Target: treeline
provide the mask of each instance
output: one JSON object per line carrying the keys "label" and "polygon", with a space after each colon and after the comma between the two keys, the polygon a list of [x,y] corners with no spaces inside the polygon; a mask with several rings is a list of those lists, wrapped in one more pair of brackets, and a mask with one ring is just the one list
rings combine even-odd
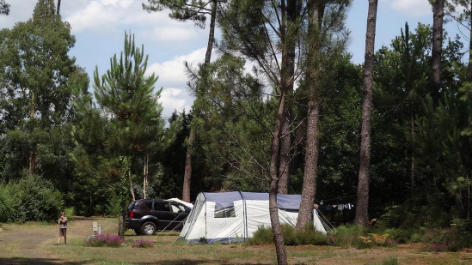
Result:
{"label": "treeline", "polygon": [[[194,69],[188,68],[189,86],[196,98],[191,113],[176,112],[166,120],[162,116],[162,107],[158,101],[161,91],[154,87],[157,77],[145,75],[148,60],[143,47],[136,46],[134,36],[125,34],[123,53],[111,57],[109,69],[96,69],[91,84],[86,72],[67,54],[76,42],[69,24],[61,19],[52,0],[39,0],[29,21],[17,23],[13,28],[0,30],[0,211],[3,221],[54,220],[56,211],[64,207],[73,207],[79,216],[119,214],[120,202],[149,197],[158,198],[180,197],[192,201],[199,192],[238,190],[261,192],[304,193],[311,202],[350,196],[352,202],[357,203],[363,96],[363,65],[355,65],[345,50],[350,36],[345,24],[346,11],[351,1],[239,1],[210,1],[194,6],[183,3],[174,6],[170,1],[150,1],[146,9],[151,12],[169,8],[173,19],[194,21],[198,27],[205,25],[205,18],[210,18],[209,46],[205,63]],[[417,24],[412,31],[407,24],[389,45],[376,50],[373,68],[373,104],[371,118],[368,214],[370,218],[384,216],[392,227],[446,226],[457,220],[469,220],[471,207],[470,192],[472,161],[472,105],[470,68],[461,38],[440,33],[445,37],[440,51],[440,86],[432,84],[433,31],[430,25]],[[470,19],[470,8],[454,17],[465,23]],[[214,42],[214,28],[222,31],[221,40]],[[216,48],[220,56],[211,63],[209,55]],[[454,10],[446,6],[452,15]]]}

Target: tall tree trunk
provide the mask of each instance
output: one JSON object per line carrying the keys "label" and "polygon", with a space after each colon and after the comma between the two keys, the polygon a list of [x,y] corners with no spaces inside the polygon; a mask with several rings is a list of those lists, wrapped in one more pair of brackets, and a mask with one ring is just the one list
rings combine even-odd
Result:
{"label": "tall tree trunk", "polygon": [[307,87],[309,91],[309,97],[307,119],[307,126],[305,160],[305,166],[301,202],[297,222],[296,229],[300,231],[312,220],[312,212],[316,190],[316,185],[317,169],[319,153],[319,72],[318,70],[319,64],[316,60],[316,54],[320,52],[320,40],[318,34],[320,31],[324,14],[325,4],[317,2],[316,0],[310,0],[307,4],[307,8],[309,13],[308,22],[308,40],[310,44],[307,55],[308,64],[307,65]]}
{"label": "tall tree trunk", "polygon": [[[414,143],[415,137],[415,131],[414,118],[413,111],[411,111],[410,118],[410,126],[411,126],[410,130],[411,134],[411,188],[414,188],[415,186],[415,159],[414,161],[415,147]],[[412,108],[412,106],[409,107]]]}
{"label": "tall tree trunk", "polygon": [[[285,87],[286,92],[288,97],[292,97],[293,95],[296,48],[296,38],[295,37],[298,33],[297,19],[300,14],[300,8],[299,0],[287,1],[286,12],[282,11],[284,29],[282,30],[283,34],[283,43],[281,78],[281,87]],[[282,129],[281,150],[280,157],[278,190],[280,194],[287,194],[288,190],[290,175],[290,167],[292,143],[291,136],[291,127],[292,119],[291,114],[292,110],[292,100],[287,100],[284,109],[285,117]]]}
{"label": "tall tree trunk", "polygon": [[[469,56],[468,73],[467,80],[468,82],[472,82],[472,28],[469,33]],[[469,18],[469,22],[471,26],[472,24],[472,1],[470,1]]]}
{"label": "tall tree trunk", "polygon": [[[469,33],[469,56],[468,73],[467,80],[468,82],[472,82],[472,28]],[[468,193],[467,200],[467,220],[471,219],[470,218],[471,202],[471,197],[470,184],[468,184],[467,189],[467,195]],[[469,22],[471,26],[472,24],[472,1],[470,1],[469,18]],[[470,174],[468,174],[468,176],[467,180],[469,180]],[[470,117],[472,117],[472,113],[471,112]],[[469,169],[468,172],[470,173]]]}
{"label": "tall tree trunk", "polygon": [[132,177],[131,170],[128,170],[129,186],[129,190],[132,197],[133,202],[134,201],[136,200],[133,186]]}
{"label": "tall tree trunk", "polygon": [[143,175],[143,199],[145,199],[147,198],[147,194],[148,176],[148,155],[144,156]]}
{"label": "tall tree trunk", "polygon": [[[191,201],[190,197],[192,172],[192,155],[196,138],[196,129],[192,125],[189,136],[187,148],[184,178],[182,194],[182,200],[187,202]],[[216,23],[217,0],[214,0],[212,4],[211,20],[210,25],[210,29],[204,65],[211,61],[211,55],[214,42],[215,27]],[[196,93],[197,97],[201,97],[204,92],[201,87],[200,87]],[[199,111],[195,110],[194,116],[198,116]]]}
{"label": "tall tree trunk", "polygon": [[[29,173],[30,175],[34,175],[36,166],[37,159],[36,154],[36,144],[33,143],[31,147],[31,149],[29,153]],[[30,118],[31,120],[34,119],[35,113],[35,94],[33,89],[31,92],[32,93],[31,98],[30,114]]]}
{"label": "tall tree trunk", "polygon": [[58,0],[57,7],[57,13],[59,16],[60,12],[61,0]]}
{"label": "tall tree trunk", "polygon": [[445,0],[434,0],[433,7],[433,19],[432,54],[431,61],[430,84],[431,94],[436,107],[439,103],[440,98],[441,78],[441,58],[442,54],[443,32],[443,26],[444,8]]}
{"label": "tall tree trunk", "polygon": [[280,149],[281,135],[284,118],[285,92],[282,88],[280,95],[279,104],[277,113],[276,122],[274,129],[272,142],[270,166],[270,178],[271,176],[269,195],[269,207],[272,230],[273,230],[273,237],[277,254],[278,264],[287,264],[287,257],[284,245],[284,241],[279,219],[277,203],[278,185],[278,165]]}
{"label": "tall tree trunk", "polygon": [[378,0],[369,0],[369,6],[367,22],[365,57],[363,80],[363,88],[362,119],[360,155],[360,162],[358,180],[357,204],[355,222],[358,225],[365,227],[368,221],[369,187],[369,174],[370,164],[371,142],[371,121],[372,101],[373,79],[374,56],[375,38],[376,29],[377,9]]}
{"label": "tall tree trunk", "polygon": [[288,189],[290,174],[291,147],[292,142],[291,139],[290,129],[291,125],[291,112],[290,108],[286,106],[284,111],[285,113],[285,119],[282,126],[281,147],[280,158],[279,171],[279,175],[278,190],[280,194],[288,194]]}

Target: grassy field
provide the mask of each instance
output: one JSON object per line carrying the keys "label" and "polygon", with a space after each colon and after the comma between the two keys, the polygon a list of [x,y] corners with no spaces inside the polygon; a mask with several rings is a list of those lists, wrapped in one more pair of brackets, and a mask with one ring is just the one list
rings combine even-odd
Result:
{"label": "grassy field", "polygon": [[[92,223],[97,222],[103,229],[103,233],[117,234],[117,219],[107,219],[77,218],[69,222],[68,233],[68,245],[54,245],[57,239],[58,229],[57,224],[40,223],[12,224],[4,224],[0,233],[0,264],[276,264],[275,251],[273,245],[261,246],[248,246],[244,244],[223,245],[219,244],[207,245],[189,245],[176,241],[178,233],[163,233],[153,236],[137,236],[131,231],[127,231],[126,245],[119,248],[97,247],[85,247],[83,243],[87,236],[92,235]],[[365,249],[341,248],[326,246],[308,246],[286,247],[290,264],[407,264],[472,264],[472,249],[454,253],[437,253],[428,251],[426,247],[421,245],[400,245],[396,247]],[[131,244],[140,239],[154,240],[156,246],[152,248],[133,248]]]}

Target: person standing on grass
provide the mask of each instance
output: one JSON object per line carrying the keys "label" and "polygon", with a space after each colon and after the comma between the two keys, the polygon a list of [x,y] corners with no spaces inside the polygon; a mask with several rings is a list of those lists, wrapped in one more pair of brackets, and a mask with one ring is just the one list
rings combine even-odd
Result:
{"label": "person standing on grass", "polygon": [[59,227],[59,235],[57,243],[54,245],[59,245],[62,236],[63,238],[64,236],[64,244],[68,245],[67,244],[67,240],[66,236],[67,232],[67,219],[66,215],[64,211],[62,211],[61,214],[61,216],[58,221]]}

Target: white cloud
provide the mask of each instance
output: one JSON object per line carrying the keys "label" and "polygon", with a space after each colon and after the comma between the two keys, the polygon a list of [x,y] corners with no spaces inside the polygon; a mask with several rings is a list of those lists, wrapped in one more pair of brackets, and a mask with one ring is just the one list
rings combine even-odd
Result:
{"label": "white cloud", "polygon": [[179,56],[174,57],[174,59],[160,63],[155,63],[149,66],[147,70],[147,74],[154,73],[159,76],[158,83],[164,87],[177,86],[185,86],[188,79],[185,68],[184,62],[188,62],[190,66],[196,67],[198,64],[203,62],[205,56],[206,48],[201,48],[190,53],[190,54]]}
{"label": "white cloud", "polygon": [[194,39],[198,37],[195,27],[192,23],[182,23],[168,18],[168,11],[155,12],[149,13],[142,9],[142,1],[126,0],[80,0],[84,4],[80,6],[75,5],[68,8],[73,11],[68,13],[65,19],[70,22],[74,34],[84,31],[92,31],[102,33],[121,31],[133,28],[140,32],[148,38],[161,41],[177,41]]}
{"label": "white cloud", "polygon": [[405,14],[406,15],[416,17],[431,14],[431,5],[428,0],[388,0],[389,4],[389,6],[395,10]]}
{"label": "white cloud", "polygon": [[[184,62],[188,62],[192,67],[196,67],[204,61],[206,48],[200,48],[188,54],[174,57],[172,60],[151,64],[148,68],[146,74],[150,75],[154,73],[159,76],[156,87],[163,88],[159,102],[161,102],[164,109],[163,116],[170,117],[174,110],[181,111],[184,109],[188,112],[192,106],[194,98],[187,85],[188,77],[186,73]],[[213,56],[214,59],[217,56]]]}
{"label": "white cloud", "polygon": [[172,113],[176,110],[180,112],[185,109],[187,113],[191,109],[193,102],[193,97],[191,97],[185,89],[179,88],[169,88],[162,91],[161,96],[159,100],[163,107],[163,117],[170,117]]}
{"label": "white cloud", "polygon": [[157,40],[160,41],[181,41],[193,39],[197,37],[198,35],[195,30],[197,30],[195,28],[173,27],[156,27],[152,33],[152,37]]}
{"label": "white cloud", "polygon": [[10,28],[14,26],[16,22],[22,21],[24,22],[31,18],[33,13],[34,8],[36,4],[37,0],[22,0],[20,1],[17,0],[13,1],[5,1],[10,4],[10,13],[8,16],[0,15],[0,28]]}

